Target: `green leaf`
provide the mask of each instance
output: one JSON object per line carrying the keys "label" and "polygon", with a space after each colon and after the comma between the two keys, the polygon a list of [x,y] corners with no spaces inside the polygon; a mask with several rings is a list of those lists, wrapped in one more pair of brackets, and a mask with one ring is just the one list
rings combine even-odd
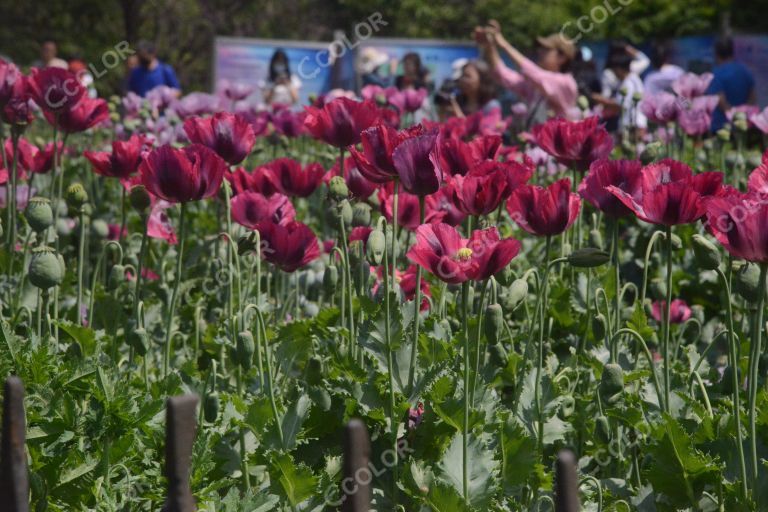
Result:
{"label": "green leaf", "polygon": [[537,462],[536,444],[535,439],[529,436],[521,426],[510,416],[505,423],[501,433],[501,446],[502,464],[501,473],[504,486],[511,487],[522,485],[527,481]]}
{"label": "green leaf", "polygon": [[[473,507],[480,508],[486,507],[495,492],[498,483],[495,476],[497,469],[498,463],[482,438],[469,434],[468,439],[467,453],[468,475],[468,494],[469,502]],[[441,472],[441,479],[449,484],[461,495],[463,494],[463,437],[458,432],[453,438],[439,465]]]}
{"label": "green leaf", "polygon": [[302,465],[296,465],[288,454],[282,453],[274,456],[272,460],[270,475],[273,480],[280,483],[283,496],[288,500],[291,506],[295,507],[315,494],[315,491],[317,479],[307,467]]}
{"label": "green leaf", "polygon": [[296,446],[296,441],[301,430],[302,425],[307,418],[309,414],[310,407],[312,402],[308,395],[302,394],[297,401],[292,403],[288,410],[282,419],[281,426],[286,449],[291,450]]}

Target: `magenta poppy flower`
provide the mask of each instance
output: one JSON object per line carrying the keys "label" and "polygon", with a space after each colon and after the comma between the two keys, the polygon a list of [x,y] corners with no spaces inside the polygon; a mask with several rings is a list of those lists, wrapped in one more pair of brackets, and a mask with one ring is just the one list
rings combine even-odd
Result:
{"label": "magenta poppy flower", "polygon": [[[410,230],[415,230],[420,224],[419,200],[417,196],[406,192],[401,191],[398,195],[398,225],[402,228]],[[390,184],[380,187],[378,196],[381,212],[390,224],[393,223],[394,203],[394,187]],[[430,215],[425,206],[425,215]]]}
{"label": "magenta poppy flower", "polygon": [[677,118],[680,107],[680,100],[675,95],[663,91],[656,94],[644,96],[638,106],[641,113],[645,115],[649,121],[659,124],[664,124],[673,121]]}
{"label": "magenta poppy flower", "polygon": [[486,215],[496,210],[507,194],[508,186],[507,175],[500,163],[487,161],[477,165],[464,176],[458,174],[452,177],[447,185],[454,203],[459,210],[468,215],[473,215],[477,216]]}
{"label": "magenta poppy flower", "polygon": [[712,114],[717,106],[719,101],[718,96],[712,95],[695,97],[687,104],[687,108],[681,108],[678,115],[678,123],[685,133],[690,136],[704,135],[709,133],[711,125]]}
{"label": "magenta poppy flower", "polygon": [[[30,171],[34,173],[40,174],[49,172],[53,166],[54,144],[51,142],[38,150],[34,157],[33,163]],[[59,141],[56,146],[60,155],[63,150],[63,141]]]}
{"label": "magenta poppy flower", "polygon": [[138,171],[139,164],[141,163],[142,152],[145,144],[143,137],[137,135],[133,135],[126,141],[112,141],[112,152],[100,152],[84,151],[83,155],[91,162],[93,170],[99,175],[121,179],[127,178],[132,174]]}
{"label": "magenta poppy flower", "polygon": [[[417,265],[409,265],[407,269],[403,272],[396,271],[396,279],[406,301],[413,301],[415,298],[416,287],[417,269]],[[428,311],[430,303],[428,298],[432,296],[429,285],[426,279],[422,276],[420,282],[421,300],[420,311]]]}
{"label": "magenta poppy flower", "polygon": [[[345,158],[344,173],[343,177],[347,185],[352,196],[358,199],[365,200],[375,193],[378,188],[377,184],[366,178],[360,171],[354,158],[348,157]],[[329,183],[331,178],[340,175],[341,171],[337,157],[335,165],[326,174],[323,179],[326,184]]]}
{"label": "magenta poppy flower", "polygon": [[466,214],[457,208],[452,198],[452,194],[449,187],[442,187],[435,193],[430,195],[425,198],[425,222],[431,223],[442,222],[452,226],[456,226],[462,223],[466,219]]}
{"label": "magenta poppy flower", "polygon": [[570,168],[580,171],[586,171],[594,160],[608,157],[613,149],[613,139],[607,131],[599,122],[598,117],[594,116],[580,121],[569,121],[562,119],[551,119],[533,129],[533,133],[537,144],[560,163]]}
{"label": "magenta poppy flower", "polygon": [[405,140],[396,147],[392,154],[392,160],[405,190],[419,196],[425,196],[434,193],[439,189],[442,179],[440,173],[432,161],[430,155],[435,145],[436,135],[420,135]]}
{"label": "magenta poppy flower", "polygon": [[226,112],[220,112],[208,118],[190,117],[184,121],[184,130],[191,142],[201,144],[213,150],[227,162],[231,165],[236,165],[243,161],[250,153],[255,143],[256,139],[252,125],[242,116]]}
{"label": "magenta poppy flower", "polygon": [[399,177],[398,172],[393,160],[394,150],[405,140],[423,134],[423,129],[420,125],[401,131],[384,124],[378,124],[360,132],[362,151],[358,150],[354,147],[350,147],[350,153],[354,159],[361,174],[367,179],[375,183],[385,183]]}
{"label": "magenta poppy flower", "polygon": [[85,131],[109,119],[109,110],[107,102],[102,99],[93,99],[84,97],[69,109],[55,112],[53,111],[44,110],[44,114],[48,122],[52,125],[57,124],[58,129],[66,133],[77,133]]}
{"label": "magenta poppy flower", "polygon": [[358,241],[362,243],[364,247],[367,242],[368,238],[373,230],[373,228],[366,226],[357,226],[352,229],[349,234],[348,239],[349,243]]}
{"label": "magenta poppy flower", "polygon": [[0,58],[0,108],[4,107],[12,97],[16,95],[18,90],[16,84],[17,80],[23,80],[24,76],[15,64],[6,61]]}
{"label": "magenta poppy flower", "polygon": [[268,197],[279,192],[271,173],[264,167],[259,167],[250,172],[240,167],[234,171],[225,174],[225,177],[230,184],[233,190],[233,196],[246,191],[251,191],[260,193]]}
{"label": "magenta poppy flower", "polygon": [[[75,75],[67,70],[51,67],[41,69],[33,68],[29,76],[28,85],[31,98],[45,113],[60,114],[68,111],[76,106],[86,95],[86,90]],[[51,118],[46,117],[50,123]]]}
{"label": "magenta poppy flower", "polygon": [[261,222],[270,222],[282,224],[295,220],[295,209],[287,196],[280,194],[274,194],[268,198],[256,192],[246,191],[231,198],[231,216],[239,224],[254,231]]}
{"label": "magenta poppy flower", "polygon": [[156,239],[164,240],[171,245],[178,244],[176,233],[166,211],[174,205],[164,200],[158,200],[153,197],[151,210],[147,223],[147,236]]}
{"label": "magenta poppy flower", "polygon": [[302,222],[291,221],[284,224],[278,224],[271,222],[262,222],[257,226],[262,242],[261,253],[264,259],[286,272],[293,272],[320,257],[320,246],[316,237],[312,230]]}
{"label": "magenta poppy flower", "polygon": [[396,108],[402,113],[406,112],[411,113],[415,112],[421,108],[428,94],[427,90],[423,88],[415,89],[411,88],[400,90],[393,88],[388,88],[385,93],[388,103]]}
{"label": "magenta poppy flower", "polygon": [[457,284],[470,280],[481,281],[495,274],[505,267],[519,252],[521,245],[519,241],[511,238],[501,240],[495,227],[474,231],[469,239],[463,239],[456,229],[443,223],[421,225],[416,230],[416,242],[407,253],[409,260],[425,269],[441,280],[450,284]]}
{"label": "magenta poppy flower", "polygon": [[692,99],[704,95],[714,77],[713,73],[704,73],[700,75],[691,72],[687,72],[675,80],[672,84],[672,89],[677,95],[687,99]]}
{"label": "magenta poppy flower", "polygon": [[613,185],[609,185],[606,189],[614,195],[641,220],[653,224],[668,226],[693,223],[706,213],[704,198],[717,195],[721,190],[723,175],[718,172],[707,172],[693,176],[691,169],[683,163],[670,159],[665,160],[643,167],[640,186],[633,194]]}
{"label": "magenta poppy flower", "polygon": [[0,113],[4,122],[10,125],[29,125],[34,119],[34,114],[29,93],[28,82],[25,76],[21,75],[14,78],[14,82],[4,91],[0,92]]}
{"label": "magenta poppy flower", "polygon": [[[34,145],[29,142],[26,138],[20,137],[17,144],[17,172],[26,171],[30,171],[34,168],[35,160],[40,150]],[[4,148],[7,162],[9,167],[13,164],[14,152],[13,141],[9,138],[5,142]],[[26,178],[26,174],[24,174],[25,180]],[[2,165],[1,160],[0,165]]]}
{"label": "magenta poppy flower", "polygon": [[289,196],[296,197],[307,197],[313,193],[323,179],[325,171],[319,163],[311,163],[303,167],[301,163],[291,158],[280,158],[268,163],[262,167],[266,172],[269,180],[271,180],[276,190]]}
{"label": "magenta poppy flower", "polygon": [[288,108],[275,108],[273,113],[269,117],[276,132],[287,137],[292,138],[298,137],[306,133],[304,122],[306,115],[304,112],[294,112]]}
{"label": "magenta poppy flower", "polygon": [[[685,301],[681,299],[673,299],[670,304],[670,323],[675,324],[680,324],[685,322],[691,317],[692,311]],[[666,301],[655,301],[652,305],[652,317],[658,322],[662,322],[663,314],[666,308]]]}
{"label": "magenta poppy flower", "polygon": [[631,196],[635,194],[640,187],[641,179],[642,163],[635,160],[613,160],[601,159],[591,164],[589,172],[579,185],[578,190],[581,197],[610,217],[621,217],[630,215],[632,211],[628,208],[613,194],[606,188],[613,185]]}
{"label": "magenta poppy flower", "polygon": [[761,165],[754,169],[748,178],[748,191],[759,194],[763,197],[768,197],[768,150],[766,150],[762,157],[762,161]]}
{"label": "magenta poppy flower", "polygon": [[228,99],[232,101],[240,101],[246,99],[255,91],[255,87],[253,85],[245,83],[226,80],[221,80],[219,84],[219,91]]}
{"label": "magenta poppy flower", "polygon": [[194,144],[177,150],[168,144],[153,150],[145,156],[139,168],[141,182],[150,193],[160,198],[173,203],[181,203],[203,199],[215,195],[219,189],[224,175],[227,170],[227,164],[214,152],[205,146]]}
{"label": "magenta poppy flower", "polygon": [[511,217],[522,229],[536,236],[553,236],[564,232],[573,224],[579,212],[581,204],[578,194],[572,193],[570,180],[566,178],[558,181],[545,188],[539,186],[527,185],[520,187],[513,192],[507,203],[507,209]]}
{"label": "magenta poppy flower", "polygon": [[342,97],[327,103],[321,108],[311,107],[305,107],[306,115],[304,122],[306,128],[313,137],[337,148],[345,148],[360,142],[360,133],[367,128],[375,124],[379,116],[379,111],[375,104],[369,100],[360,102],[347,98]]}
{"label": "magenta poppy flower", "polygon": [[499,154],[502,140],[500,136],[480,136],[469,142],[465,142],[460,139],[440,134],[437,139],[432,157],[434,163],[444,177],[455,175],[465,175],[477,164],[485,160],[495,160]]}
{"label": "magenta poppy flower", "polygon": [[727,193],[706,199],[707,228],[710,232],[731,255],[751,262],[764,263],[768,262],[768,232],[765,228],[768,223],[768,206],[762,193],[753,191],[743,194],[730,188]]}
{"label": "magenta poppy flower", "polygon": [[749,118],[750,123],[754,126],[764,134],[768,134],[768,107],[763,109],[763,110],[752,115]]}

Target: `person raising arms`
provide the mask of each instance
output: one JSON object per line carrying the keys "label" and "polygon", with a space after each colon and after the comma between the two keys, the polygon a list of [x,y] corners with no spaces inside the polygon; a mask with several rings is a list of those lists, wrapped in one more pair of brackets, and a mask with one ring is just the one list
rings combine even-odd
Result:
{"label": "person raising arms", "polygon": [[[533,62],[506,40],[497,21],[491,20],[487,27],[475,27],[475,38],[489,63],[502,85],[512,90],[529,104],[529,117],[526,123],[530,126],[546,120],[550,109],[556,116],[575,117],[579,114],[576,105],[578,97],[578,86],[570,71],[570,65],[576,54],[576,47],[565,38],[557,34],[537,38],[537,62]],[[509,68],[503,61],[499,51],[500,47],[519,69],[518,71]]]}

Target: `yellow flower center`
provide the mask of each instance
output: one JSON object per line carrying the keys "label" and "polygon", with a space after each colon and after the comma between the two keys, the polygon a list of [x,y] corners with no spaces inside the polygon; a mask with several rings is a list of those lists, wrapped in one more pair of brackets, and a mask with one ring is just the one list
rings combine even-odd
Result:
{"label": "yellow flower center", "polygon": [[468,261],[471,257],[473,252],[471,248],[466,247],[458,250],[457,255],[458,259],[464,261]]}

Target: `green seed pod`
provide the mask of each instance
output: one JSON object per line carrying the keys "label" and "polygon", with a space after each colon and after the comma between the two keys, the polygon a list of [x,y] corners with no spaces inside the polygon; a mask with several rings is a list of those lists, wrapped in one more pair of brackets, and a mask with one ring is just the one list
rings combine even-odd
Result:
{"label": "green seed pod", "polygon": [[606,328],[607,322],[604,314],[600,313],[593,317],[591,322],[593,335],[596,340],[603,340],[605,336],[606,332]]}
{"label": "green seed pod", "polygon": [[33,249],[31,260],[29,266],[29,281],[36,287],[45,290],[60,285],[63,281],[65,274],[65,269],[62,258],[53,249],[44,246]]}
{"label": "green seed pod", "polygon": [[608,403],[614,403],[619,399],[624,387],[624,376],[622,368],[617,364],[609,363],[604,366],[599,387],[601,398]]}
{"label": "green seed pod", "polygon": [[330,179],[329,186],[329,196],[335,201],[341,201],[348,198],[349,194],[349,190],[347,185],[343,177],[339,176],[336,176]]}
{"label": "green seed pod", "polygon": [[664,147],[659,142],[654,142],[647,145],[641,153],[640,158],[641,162],[645,165],[647,165],[653,162],[659,158]]}
{"label": "green seed pod", "polygon": [[528,284],[526,280],[522,278],[519,278],[512,282],[512,283],[509,287],[507,295],[507,303],[508,309],[512,310],[518,307],[527,298],[528,292]]}
{"label": "green seed pod", "polygon": [[149,335],[143,327],[138,327],[128,331],[127,341],[128,345],[132,347],[139,356],[144,356],[147,352],[149,348]]}
{"label": "green seed pod", "polygon": [[494,345],[498,343],[504,330],[504,320],[502,307],[498,304],[489,304],[486,308],[485,312],[484,329],[487,340],[490,345]]}
{"label": "green seed pod", "polygon": [[759,284],[760,270],[758,265],[752,264],[744,264],[733,276],[733,280],[734,290],[747,301],[756,302],[759,298]]}
{"label": "green seed pod", "polygon": [[308,394],[310,398],[321,410],[326,411],[330,410],[332,404],[332,400],[330,394],[325,388],[317,386],[313,386],[309,389]]}
{"label": "green seed pod", "polygon": [[608,252],[595,248],[583,248],[573,252],[568,255],[568,263],[573,266],[579,268],[594,268],[606,264],[610,259],[610,255]]}
{"label": "green seed pod", "polygon": [[53,213],[50,200],[47,198],[36,196],[30,199],[25,210],[25,215],[26,219],[33,231],[39,234],[49,228],[53,223]]}
{"label": "green seed pod", "polygon": [[353,208],[352,227],[369,226],[371,221],[371,208],[368,204],[364,203],[356,203]]}
{"label": "green seed pod", "polygon": [[78,183],[73,183],[67,188],[65,196],[67,205],[73,210],[78,211],[88,202],[88,195],[82,184]]}
{"label": "green seed pod", "polygon": [[318,357],[312,356],[307,362],[305,369],[305,378],[307,382],[310,386],[319,386],[322,382],[323,377],[322,362]]}
{"label": "green seed pod", "polygon": [[611,432],[610,425],[609,421],[607,417],[603,415],[597,415],[595,422],[595,437],[600,441],[605,444],[609,443],[611,439]]}
{"label": "green seed pod", "polygon": [[116,289],[125,281],[125,274],[126,270],[124,265],[119,264],[115,264],[110,270],[107,282],[107,288],[110,292]]}
{"label": "green seed pod", "polygon": [[591,245],[597,248],[601,249],[604,247],[603,243],[603,239],[602,232],[598,229],[592,229],[589,234],[589,240]]}
{"label": "green seed pod", "polygon": [[146,215],[147,212],[151,205],[151,198],[146,188],[142,185],[138,185],[131,188],[129,195],[129,201],[134,210],[142,216]]}
{"label": "green seed pod", "polygon": [[102,219],[94,219],[91,223],[91,232],[96,238],[101,239],[106,239],[109,234],[109,227],[106,221]]}
{"label": "green seed pod", "polygon": [[218,393],[214,391],[207,395],[205,398],[203,406],[204,410],[204,417],[207,422],[211,423],[215,422],[218,417],[220,409],[220,399]]}
{"label": "green seed pod", "polygon": [[565,395],[562,399],[560,405],[559,411],[559,415],[561,419],[566,420],[575,412],[576,403],[574,397],[571,395]]}
{"label": "green seed pod", "polygon": [[511,285],[514,280],[514,272],[511,266],[512,265],[508,265],[494,275],[494,277],[498,283],[505,287]]}
{"label": "green seed pod", "polygon": [[703,236],[695,233],[692,238],[695,257],[698,264],[702,269],[709,270],[713,270],[719,268],[721,261],[721,254],[717,247]]}
{"label": "green seed pod", "polygon": [[338,284],[339,278],[339,273],[338,268],[334,265],[328,265],[323,275],[323,289],[327,295],[332,295],[336,292]]}
{"label": "green seed pod", "polygon": [[346,200],[343,200],[330,207],[327,214],[329,222],[338,229],[342,229],[342,222],[344,227],[348,229],[351,225],[353,213],[350,203]]}
{"label": "green seed pod", "polygon": [[253,356],[255,352],[255,344],[253,336],[250,331],[242,331],[237,335],[236,350],[236,361],[244,370],[248,371],[252,366],[253,360]]}
{"label": "green seed pod", "polygon": [[639,103],[642,99],[643,97],[642,93],[638,92],[635,92],[632,97],[632,101],[635,103]]}
{"label": "green seed pod", "polygon": [[386,241],[386,237],[383,231],[376,229],[370,233],[366,246],[366,256],[370,264],[374,266],[379,266],[382,262],[387,245]]}

